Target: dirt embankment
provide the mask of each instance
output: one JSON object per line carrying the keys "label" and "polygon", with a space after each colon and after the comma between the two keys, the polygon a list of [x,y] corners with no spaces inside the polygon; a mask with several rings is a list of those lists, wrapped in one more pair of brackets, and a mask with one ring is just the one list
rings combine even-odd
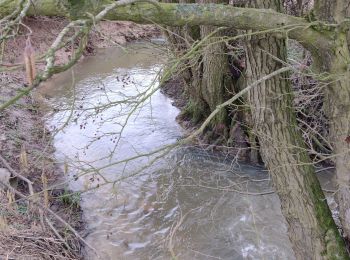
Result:
{"label": "dirt embankment", "polygon": [[[36,103],[30,95],[23,98],[0,114],[0,174],[4,177],[7,173],[11,173],[10,185],[19,192],[29,196],[28,186],[26,182],[14,176],[16,172],[33,182],[34,192],[40,192],[35,198],[36,203],[47,206],[77,230],[82,228],[81,216],[78,203],[79,199],[79,194],[68,195],[69,192],[63,189],[49,188],[47,193],[41,192],[43,188],[52,186],[62,175],[62,171],[57,165],[53,156],[54,149],[51,143],[52,138],[44,123],[43,116]],[[29,204],[28,201],[0,186],[0,259],[81,259],[80,247],[81,243],[65,226],[53,216],[42,210],[33,203]],[[154,36],[160,33],[155,27],[138,25],[130,22],[101,22],[91,33],[85,55],[93,55],[96,48],[113,46],[142,38]],[[60,18],[33,17],[24,19],[24,24],[32,30],[31,40],[37,56],[45,52],[68,21]],[[21,67],[19,70],[0,72],[0,103],[5,102],[25,88],[25,71]],[[25,45],[26,37],[20,35],[26,30],[23,26],[19,32],[19,36],[6,42],[4,47],[3,58],[0,62],[0,69],[11,69],[13,64],[23,64],[23,52]],[[68,60],[71,50],[63,48],[56,56],[58,62],[62,63]],[[37,69],[39,70],[43,67],[43,63],[38,62]],[[0,177],[1,182],[7,180]],[[50,227],[50,222],[55,227]],[[60,235],[54,233],[58,231]]]}

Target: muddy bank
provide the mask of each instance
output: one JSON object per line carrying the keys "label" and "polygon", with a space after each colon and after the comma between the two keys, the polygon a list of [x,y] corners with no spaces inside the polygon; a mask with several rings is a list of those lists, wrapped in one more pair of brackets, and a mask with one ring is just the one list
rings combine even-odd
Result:
{"label": "muddy bank", "polygon": [[[29,196],[29,191],[27,183],[14,176],[14,172],[30,180],[33,184],[34,191],[40,194],[34,198],[36,205],[46,205],[56,214],[78,231],[83,228],[79,206],[79,193],[73,194],[61,187],[53,187],[63,175],[62,170],[57,165],[53,156],[52,136],[44,124],[43,115],[38,109],[37,105],[31,96],[26,96],[6,110],[0,114],[0,145],[1,151],[0,166],[5,173],[10,168],[13,172],[9,181],[13,188],[24,194]],[[7,189],[0,188],[0,258],[19,259],[81,259],[81,242],[72,233],[68,232],[64,224],[51,215],[44,212],[33,203],[29,204],[18,195],[13,194]],[[128,22],[102,22],[92,32],[89,39],[89,43],[84,55],[93,55],[97,48],[119,45],[133,40],[153,36],[159,33],[155,27],[138,25]],[[0,73],[0,90],[1,102],[5,102],[25,87],[25,74],[21,66],[23,58],[22,54],[25,44],[25,30],[24,26],[15,39],[7,41],[4,47],[3,59],[0,68],[11,69],[18,65],[20,70],[4,71]],[[31,17],[24,20],[25,25],[32,30],[31,40],[37,56],[45,52],[60,31],[69,21],[59,18]],[[64,63],[69,57],[71,50],[62,49],[57,55],[57,62]],[[37,66],[38,71],[43,67],[43,63],[38,59]],[[40,192],[44,189],[48,189],[47,193]]]}

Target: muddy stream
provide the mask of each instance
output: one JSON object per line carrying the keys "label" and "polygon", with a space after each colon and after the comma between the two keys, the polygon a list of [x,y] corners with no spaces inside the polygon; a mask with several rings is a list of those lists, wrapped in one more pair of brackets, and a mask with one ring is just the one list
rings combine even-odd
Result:
{"label": "muddy stream", "polygon": [[[65,177],[69,182],[69,188],[77,193],[83,210],[83,218],[86,224],[86,240],[97,252],[85,248],[86,259],[108,259],[172,259],[172,255],[179,259],[294,259],[278,197],[273,193],[270,180],[263,168],[250,165],[238,164],[230,158],[199,149],[188,147],[178,148],[164,154],[146,154],[176,142],[185,133],[174,119],[180,111],[171,104],[171,100],[157,90],[157,76],[166,60],[166,52],[162,45],[146,43],[135,43],[127,46],[126,50],[115,48],[100,50],[96,56],[86,58],[72,70],[57,76],[40,89],[40,98],[47,113],[47,124],[55,133],[54,140],[57,159],[67,173]],[[152,92],[156,92],[149,98],[144,97]],[[321,176],[326,182],[328,176]]]}

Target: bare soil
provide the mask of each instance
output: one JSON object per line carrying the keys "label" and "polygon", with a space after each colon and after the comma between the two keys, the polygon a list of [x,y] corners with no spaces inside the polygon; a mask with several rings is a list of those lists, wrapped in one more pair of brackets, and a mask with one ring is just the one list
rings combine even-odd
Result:
{"label": "bare soil", "polygon": [[[7,189],[0,187],[0,259],[81,259],[81,242],[62,224],[57,221],[45,211],[44,214],[55,227],[51,229],[45,221],[43,226],[41,210]],[[47,179],[47,186],[50,187],[63,177],[63,172],[58,166],[53,155],[54,149],[51,143],[51,134],[45,126],[42,113],[33,99],[30,95],[23,98],[0,114],[0,155],[9,165],[13,170],[29,179],[33,184],[34,190],[38,192],[42,191]],[[93,31],[90,36],[89,43],[84,55],[93,55],[96,48],[107,47],[124,44],[129,41],[157,35],[159,32],[155,27],[139,25],[129,22],[112,22],[102,21]],[[68,21],[61,18],[29,17],[23,21],[32,31],[31,40],[37,56],[45,52]],[[83,230],[78,194],[67,196],[65,188],[48,188],[49,208],[77,230]],[[0,102],[2,103],[14,96],[25,87],[25,74],[24,69],[14,71],[0,72]],[[15,64],[23,64],[23,53],[26,37],[20,35],[26,30],[23,26],[19,32],[19,36],[6,42],[0,67],[6,67],[10,68]],[[12,175],[10,181],[12,187],[24,194],[29,196],[28,185]],[[56,57],[59,64],[68,60],[71,51],[67,48],[61,50]],[[45,205],[44,194],[40,193],[35,199]],[[55,228],[65,240],[64,241],[54,232]],[[0,161],[0,168],[8,168],[5,164]],[[38,71],[43,67],[43,63],[38,63]]]}

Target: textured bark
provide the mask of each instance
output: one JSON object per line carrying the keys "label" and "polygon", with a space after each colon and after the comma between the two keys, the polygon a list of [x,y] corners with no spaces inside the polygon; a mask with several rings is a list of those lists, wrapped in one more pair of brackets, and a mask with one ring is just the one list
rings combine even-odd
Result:
{"label": "textured bark", "polygon": [[[269,171],[281,203],[282,212],[288,222],[288,232],[297,259],[347,259],[348,257],[345,247],[335,224],[316,176],[314,168],[308,156],[304,142],[297,126],[296,116],[292,107],[292,92],[290,83],[287,79],[289,75],[282,75],[270,79],[261,84],[257,88],[253,88],[249,93],[248,99],[251,106],[254,128],[259,138],[262,157]],[[246,79],[248,84],[253,82],[265,75],[284,66],[272,57],[273,56],[286,61],[286,50],[285,41],[266,35],[251,37],[246,49],[247,59]],[[257,7],[270,8],[281,10],[280,0],[268,1],[260,0],[251,2],[250,6]]]}
{"label": "textured bark", "polygon": [[[175,76],[175,77],[180,79],[184,85],[184,91],[183,95],[188,95],[188,102],[186,106],[180,115],[187,120],[190,119],[195,124],[203,120],[207,116],[210,111],[209,107],[202,95],[201,88],[202,90],[202,71],[201,58],[200,56],[184,62],[181,66],[182,72]],[[185,52],[189,51],[193,43],[201,38],[199,26],[183,25],[185,26],[167,26],[167,30],[165,30],[165,35],[176,57],[180,58]],[[193,0],[181,0],[177,2],[184,4],[187,3],[193,3]],[[169,0],[164,0],[165,3],[176,2]]]}
{"label": "textured bark", "polygon": [[347,45],[346,41],[341,49],[336,51],[342,55],[335,55],[335,59],[329,72],[334,75],[337,80],[331,82],[329,86],[325,89],[325,109],[329,122],[330,127],[329,132],[330,143],[333,145],[333,153],[336,157],[335,158],[337,182],[338,187],[337,188],[336,196],[339,208],[339,215],[344,233],[347,238],[350,238],[350,147],[349,143],[350,129],[350,74],[348,70],[344,70],[344,57],[347,57],[347,60],[350,61],[350,57]]}
{"label": "textured bark", "polygon": [[315,0],[314,9],[316,15],[318,19],[322,21],[326,21],[332,23],[339,23],[344,20],[344,18],[349,16],[350,11],[349,6],[350,8],[350,1],[348,0]]}
{"label": "textured bark", "polygon": [[[225,44],[223,42],[215,43],[219,39],[216,37],[221,37],[227,34],[223,29],[214,35],[209,39],[208,39],[202,55],[203,57],[202,61],[203,65],[202,88],[202,95],[206,101],[210,108],[210,112],[214,111],[217,106],[225,101],[225,93],[232,90],[232,83],[229,69],[228,56],[226,52]],[[211,122],[213,127],[220,125],[224,126],[229,123],[226,109],[222,109]],[[201,30],[201,37],[202,39],[211,34],[217,29],[217,27],[205,25],[207,26],[200,26]],[[201,0],[200,3],[205,4],[213,3],[217,4],[228,3],[226,0]]]}
{"label": "textured bark", "polygon": [[[247,159],[252,163],[256,164],[261,163],[258,141],[256,134],[253,130],[252,130],[254,126],[252,116],[252,111],[245,106],[243,106],[243,110],[242,108],[238,113],[239,113],[239,121],[242,122],[243,128],[244,131],[248,139],[249,146],[249,150],[247,150]],[[246,72],[243,68],[242,74],[243,75],[239,78],[234,87],[235,87],[237,93],[245,88],[247,84],[246,73]],[[247,103],[248,99],[248,95],[244,95],[240,100],[241,103],[239,105],[243,105]],[[246,62],[244,59],[244,63],[246,64]]]}
{"label": "textured bark", "polygon": [[329,131],[330,141],[333,146],[333,153],[336,157],[335,158],[337,185],[336,199],[339,207],[339,217],[341,221],[343,231],[345,237],[350,238],[350,161],[350,147],[349,143],[350,129],[350,82],[349,84],[350,75],[348,71],[345,76],[341,76],[342,78],[339,82],[331,84],[326,91],[326,100],[325,104],[330,127]]}
{"label": "textured bark", "polygon": [[[334,47],[327,57],[323,58],[321,62],[328,65],[325,69],[330,75],[332,79],[325,81],[328,85],[325,89],[325,108],[326,114],[329,120],[329,136],[330,142],[333,147],[333,153],[335,157],[337,184],[336,198],[339,208],[339,216],[341,221],[344,234],[349,240],[350,236],[350,147],[349,143],[350,129],[350,73],[348,69],[348,65],[350,61],[349,47],[349,34],[345,31],[341,31],[336,34]],[[317,0],[315,3],[315,14],[318,19],[335,23],[342,23],[349,15],[350,0]]]}
{"label": "textured bark", "polygon": [[[203,120],[207,116],[210,111],[210,109],[202,94],[202,83],[203,67],[201,62],[202,58],[200,55],[187,62],[188,69],[184,73],[183,78],[185,82],[187,87],[184,94],[189,94],[189,101],[185,109],[185,113],[195,124]],[[200,28],[199,26],[195,26],[185,25],[182,30],[182,34],[184,38],[191,46],[186,46],[187,51],[189,50],[194,42],[201,39]],[[194,0],[180,0],[179,3],[194,3]]]}

